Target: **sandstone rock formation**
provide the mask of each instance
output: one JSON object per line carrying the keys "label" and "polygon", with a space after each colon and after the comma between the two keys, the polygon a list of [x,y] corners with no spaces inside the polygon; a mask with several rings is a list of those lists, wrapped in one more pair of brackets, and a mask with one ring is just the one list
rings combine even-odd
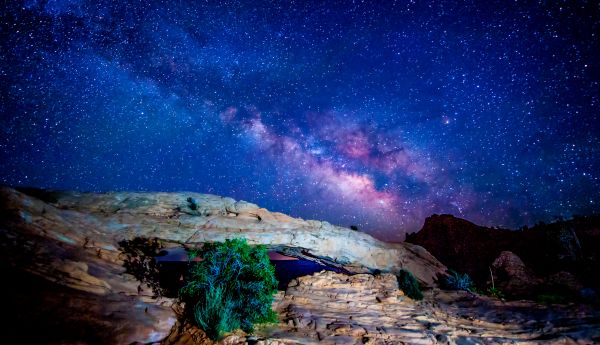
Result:
{"label": "sandstone rock formation", "polygon": [[515,344],[589,344],[600,340],[600,311],[585,307],[547,307],[526,301],[506,302],[465,292],[451,292],[435,289],[425,293],[425,300],[417,302],[405,297],[398,287],[396,278],[391,274],[373,275],[362,274],[351,276],[323,271],[310,276],[302,277],[291,283],[285,293],[279,295],[275,304],[283,322],[278,327],[263,330],[264,344],[274,343],[293,344]]}
{"label": "sandstone rock formation", "polygon": [[[221,197],[188,193],[121,193],[99,194],[62,193],[31,190],[23,193],[10,188],[0,188],[0,264],[3,280],[0,292],[4,298],[5,321],[0,326],[3,343],[69,344],[124,344],[159,343],[167,345],[213,344],[201,331],[179,319],[181,307],[171,295],[158,295],[153,281],[146,278],[153,273],[152,256],[162,249],[182,246],[195,247],[207,241],[217,241],[233,237],[245,237],[252,243],[263,243],[289,254],[326,262],[355,272],[411,270],[424,285],[433,286],[435,276],[446,268],[421,247],[411,245],[382,243],[365,234],[316,221],[306,221],[267,211],[251,204]],[[555,306],[550,308],[529,302],[503,302],[463,292],[444,292],[434,288],[426,292],[424,301],[414,302],[399,291],[395,275],[387,273],[346,275],[330,272],[321,272],[314,275],[296,279],[285,292],[278,293],[274,306],[279,313],[281,323],[260,327],[254,337],[239,333],[231,334],[219,343],[228,345],[337,344],[499,344],[510,343],[589,344],[600,341],[600,312],[585,306]]]}
{"label": "sandstone rock formation", "polygon": [[[424,285],[433,286],[436,275],[446,268],[426,251],[416,245],[390,244],[379,241],[366,234],[316,221],[307,221],[272,212],[249,203],[216,196],[191,193],[121,193],[93,194],[28,190],[24,193],[3,186],[0,190],[0,263],[4,277],[1,291],[8,299],[7,314],[17,316],[2,325],[4,338],[8,343],[33,342],[85,340],[94,343],[150,343],[165,338],[177,320],[172,298],[158,297],[152,286],[143,283],[124,267],[130,258],[121,244],[135,239],[158,240],[163,247],[181,246],[194,247],[208,241],[221,241],[227,238],[244,237],[251,243],[261,243],[290,254],[345,267],[349,271],[364,272],[375,270],[395,272],[402,268],[410,270]],[[24,340],[22,336],[33,325],[39,330]],[[60,338],[66,334],[74,339]]]}
{"label": "sandstone rock formation", "polygon": [[[419,232],[407,235],[407,241],[422,246],[450,268],[463,273],[467,273],[482,287],[489,279],[489,266],[505,251],[509,251],[518,257],[531,272],[544,281],[543,286],[550,288],[558,281],[554,276],[560,272],[569,272],[580,285],[595,289],[600,289],[600,276],[596,272],[600,271],[600,217],[579,217],[572,220],[546,224],[541,223],[534,227],[515,231],[483,227],[450,215],[434,215],[426,219],[424,226]],[[562,279],[572,287],[578,284],[569,283]]]}
{"label": "sandstone rock formation", "polygon": [[[259,327],[255,335],[251,337],[237,333],[225,338],[220,344],[244,345],[253,343],[259,345],[310,344],[319,345],[350,344],[354,345],[373,344],[393,345],[398,344],[494,344],[593,344],[600,341],[600,311],[584,306],[556,306],[548,307],[526,301],[506,302],[461,291],[448,292],[435,289],[425,293],[425,300],[417,302],[408,298],[400,291],[395,276],[388,274],[376,275],[362,274],[350,276],[332,272],[323,271],[310,276],[300,277],[291,283],[286,291],[278,293],[274,306],[280,316],[280,324]],[[182,325],[179,333],[175,333],[163,343],[170,345],[214,344],[203,336],[202,332],[192,326]]]}
{"label": "sandstone rock formation", "polygon": [[445,266],[423,248],[411,244],[382,242],[367,234],[332,225],[326,222],[293,218],[283,214],[269,211],[247,202],[218,196],[193,193],[110,193],[102,194],[37,191],[36,195],[45,201],[7,188],[2,188],[0,196],[7,205],[20,214],[20,223],[25,223],[25,227],[52,219],[58,226],[48,230],[43,234],[64,244],[93,246],[100,251],[110,251],[119,241],[137,238],[152,238],[189,247],[199,246],[208,241],[222,241],[227,238],[244,237],[252,244],[264,244],[293,256],[322,261],[332,265],[345,267],[350,271],[363,271],[376,270],[391,272],[407,269],[425,286],[434,286],[437,275],[445,273]]}
{"label": "sandstone rock formation", "polygon": [[540,279],[536,277],[534,273],[528,268],[518,256],[511,252],[507,251],[503,251],[497,259],[493,262],[491,266],[495,279],[495,286],[505,293],[515,297],[522,296],[530,296],[538,287],[541,283]]}

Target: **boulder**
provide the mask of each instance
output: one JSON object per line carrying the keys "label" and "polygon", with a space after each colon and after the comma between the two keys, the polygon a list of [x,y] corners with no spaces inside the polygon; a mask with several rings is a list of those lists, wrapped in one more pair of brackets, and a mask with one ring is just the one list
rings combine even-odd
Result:
{"label": "boulder", "polygon": [[537,288],[541,283],[540,279],[536,277],[530,269],[526,267],[522,260],[515,254],[509,251],[503,251],[494,261],[491,267],[494,274],[495,284],[501,291],[510,296],[519,297],[532,296]]}

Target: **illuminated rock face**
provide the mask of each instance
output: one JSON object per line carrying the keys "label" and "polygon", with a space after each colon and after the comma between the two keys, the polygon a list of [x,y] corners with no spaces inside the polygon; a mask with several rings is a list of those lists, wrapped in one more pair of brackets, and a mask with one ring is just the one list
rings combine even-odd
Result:
{"label": "illuminated rock face", "polygon": [[290,283],[285,293],[278,294],[275,305],[282,321],[276,331],[271,331],[269,337],[271,342],[309,344],[536,344],[587,344],[596,343],[600,333],[599,311],[587,306],[554,306],[550,308],[527,301],[503,301],[460,291],[444,291],[436,289],[426,291],[424,300],[417,302],[406,297],[398,288],[396,277],[390,274],[373,275],[363,274],[348,276],[332,272],[323,271],[310,276],[301,277]]}
{"label": "illuminated rock face", "polygon": [[117,242],[138,237],[150,239],[154,238],[189,247],[198,246],[207,241],[222,241],[227,238],[244,237],[252,244],[265,244],[290,255],[325,261],[336,266],[343,266],[354,272],[366,272],[376,270],[395,273],[404,268],[412,272],[419,281],[426,286],[435,286],[436,275],[445,272],[445,266],[419,246],[401,243],[384,243],[367,234],[332,225],[326,222],[293,218],[284,214],[272,212],[250,203],[217,196],[192,193],[126,193],[86,194],[66,192],[54,193],[37,193],[40,198],[47,199],[48,203],[10,189],[3,189],[3,198],[22,212],[21,222],[47,222],[51,219],[62,226],[47,228],[46,236],[68,245],[84,245],[103,251],[114,251]]}
{"label": "illuminated rock face", "polygon": [[[251,204],[217,196],[188,193],[128,193],[88,194],[29,191],[25,194],[9,188],[0,188],[0,267],[4,277],[0,292],[5,298],[4,313],[12,317],[2,323],[0,331],[6,343],[89,343],[112,344],[150,343],[162,340],[164,344],[211,343],[193,326],[177,323],[180,308],[171,294],[157,298],[152,281],[140,282],[150,271],[125,270],[136,260],[145,260],[130,253],[145,246],[150,255],[163,249],[198,246],[207,241],[217,241],[234,237],[246,237],[250,243],[261,243],[295,256],[329,263],[355,273],[380,270],[384,273],[347,275],[331,272],[322,272],[293,280],[285,292],[277,294],[274,306],[280,316],[281,323],[262,330],[260,344],[303,344],[498,343],[515,341],[536,343],[536,337],[550,337],[560,343],[573,339],[589,343],[600,336],[600,316],[597,311],[584,308],[555,308],[552,313],[530,302],[504,302],[461,292],[445,292],[435,289],[426,291],[424,301],[416,302],[404,297],[393,274],[401,268],[411,270],[424,285],[433,286],[435,276],[446,268],[422,248],[412,245],[383,243],[365,234],[316,221],[307,221],[268,211]],[[225,339],[226,344],[245,344],[249,337],[235,335]]]}
{"label": "illuminated rock face", "polygon": [[[15,294],[14,310],[32,309],[27,318],[38,320],[48,331],[41,339],[55,333],[57,337],[66,331],[48,320],[61,319],[64,327],[78,327],[84,330],[81,337],[94,336],[106,343],[152,342],[166,337],[175,323],[174,298],[154,298],[153,288],[125,271],[124,264],[128,257],[121,246],[124,241],[157,239],[165,247],[197,247],[208,241],[221,241],[227,238],[243,237],[253,244],[261,243],[291,255],[324,262],[354,272],[377,270],[395,272],[402,268],[411,270],[424,286],[433,286],[435,277],[446,268],[419,246],[383,243],[366,234],[317,221],[297,219],[280,213],[274,213],[250,203],[217,196],[191,193],[125,193],[89,194],[27,190],[27,194],[2,186],[0,194],[0,258],[4,271],[24,276],[27,283],[4,287],[3,293]],[[57,311],[49,314],[38,310],[40,305],[52,306]]]}

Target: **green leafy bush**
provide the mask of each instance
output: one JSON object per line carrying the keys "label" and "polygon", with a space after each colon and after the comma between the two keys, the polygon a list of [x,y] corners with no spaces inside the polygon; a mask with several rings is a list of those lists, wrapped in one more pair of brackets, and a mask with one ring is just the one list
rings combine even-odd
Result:
{"label": "green leafy bush", "polygon": [[456,290],[472,291],[473,287],[473,283],[469,275],[465,273],[461,275],[457,272],[453,270],[448,270],[448,276],[443,279],[442,284],[445,289]]}
{"label": "green leafy bush", "polygon": [[206,297],[197,303],[193,311],[194,315],[194,319],[199,327],[206,331],[207,335],[214,340],[221,337],[223,333],[231,331],[240,328],[240,324],[239,320],[234,314],[234,304],[229,296],[224,295],[222,287],[210,287],[206,292]]}
{"label": "green leafy bush", "polygon": [[198,203],[196,199],[191,197],[189,197],[187,198],[188,206],[191,210],[196,211],[198,208]]}
{"label": "green leafy bush", "polygon": [[397,277],[400,289],[409,297],[416,300],[420,300],[423,299],[423,295],[420,290],[419,285],[416,279],[412,273],[405,270],[401,270]]}
{"label": "green leafy bush", "polygon": [[180,291],[180,297],[191,308],[190,312],[197,324],[214,340],[219,338],[225,333],[240,328],[247,332],[252,332],[255,324],[276,321],[277,315],[271,308],[273,297],[277,290],[277,281],[274,274],[274,268],[270,262],[266,247],[261,245],[255,246],[249,246],[244,239],[232,239],[225,242],[205,244],[201,250],[190,253],[190,257],[200,256],[203,260],[195,263],[191,266],[187,283]]}
{"label": "green leafy bush", "polygon": [[486,291],[486,293],[488,296],[500,299],[504,299],[505,296],[504,295],[502,291],[494,287],[489,287]]}

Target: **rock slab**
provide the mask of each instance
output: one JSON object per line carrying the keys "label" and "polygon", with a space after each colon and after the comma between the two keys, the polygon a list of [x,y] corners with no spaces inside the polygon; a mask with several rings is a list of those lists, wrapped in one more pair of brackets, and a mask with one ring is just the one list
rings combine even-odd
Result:
{"label": "rock slab", "polygon": [[[425,250],[414,245],[384,243],[366,234],[335,226],[325,222],[298,219],[279,213],[274,213],[250,203],[217,196],[192,193],[110,193],[102,194],[32,190],[18,191],[8,187],[0,187],[0,263],[5,281],[1,292],[9,299],[7,314],[16,316],[1,326],[8,343],[76,342],[121,344],[150,343],[166,338],[175,324],[178,314],[173,310],[175,299],[157,296],[152,287],[141,282],[123,267],[128,257],[119,244],[136,239],[156,240],[166,247],[197,247],[206,242],[222,241],[228,238],[244,237],[252,244],[263,244],[286,253],[329,263],[353,272],[365,272],[376,270],[395,272],[402,268],[411,270],[425,286],[434,286],[436,276],[445,271],[445,267]],[[37,326],[38,332],[27,332]]]}

